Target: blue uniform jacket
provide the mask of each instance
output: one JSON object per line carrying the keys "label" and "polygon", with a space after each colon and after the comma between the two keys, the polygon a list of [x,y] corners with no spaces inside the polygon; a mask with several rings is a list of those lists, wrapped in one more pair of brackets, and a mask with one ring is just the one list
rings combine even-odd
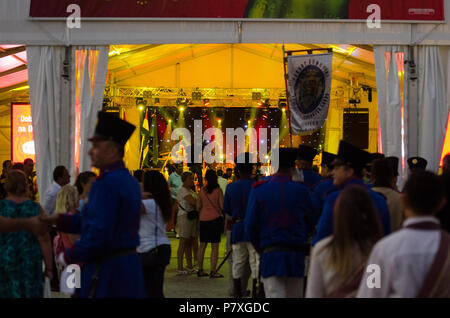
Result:
{"label": "blue uniform jacket", "polygon": [[319,174],[312,170],[302,170],[304,179],[303,183],[307,186],[310,191],[313,192],[315,188],[323,179]]}
{"label": "blue uniform jacket", "polygon": [[[306,244],[308,233],[312,231],[314,212],[309,192],[306,186],[301,183],[293,182],[288,176],[274,175],[269,181],[263,182],[256,186],[251,190],[244,224],[248,237],[257,250],[261,251],[266,247],[276,244],[286,246],[300,246]],[[261,254],[260,268],[261,276],[265,278],[273,276],[282,277],[304,277],[304,252],[285,252],[275,251]]]}
{"label": "blue uniform jacket", "polygon": [[[91,278],[95,270],[95,263],[101,257],[115,251],[136,248],[139,244],[139,237],[138,232],[140,219],[141,197],[141,191],[137,180],[130,175],[124,164],[120,162],[108,167],[94,183],[90,191],[88,203],[84,207],[80,215],[61,215],[58,222],[58,229],[64,232],[81,234],[80,238],[72,248],[66,250],[65,258],[68,263],[83,263],[81,274],[81,284],[80,297],[88,297],[91,283]],[[121,297],[131,298],[140,297],[145,297],[145,291],[141,261],[138,254],[119,257],[103,262],[100,268],[96,297],[116,298]]]}
{"label": "blue uniform jacket", "polygon": [[[228,185],[225,193],[223,207],[223,211],[227,214],[231,216],[233,220],[244,219],[245,217],[248,200],[250,192],[254,183],[254,181],[250,179],[241,179],[237,181]],[[240,221],[233,224],[232,233],[231,243],[234,244],[241,242],[248,242],[247,236],[245,235],[244,222]]]}
{"label": "blue uniform jacket", "polygon": [[325,179],[321,182],[315,187],[314,192],[312,196],[313,203],[317,214],[319,218],[321,215],[326,198],[330,193],[340,189],[333,185],[333,179],[331,178],[327,178],[329,179]]}
{"label": "blue uniform jacket", "polygon": [[[333,212],[335,203],[339,195],[343,191],[340,189],[329,194],[325,202],[322,213],[320,217],[319,222],[317,228],[317,232],[314,238],[313,237],[312,245],[314,245],[319,241],[333,234]],[[384,235],[388,235],[391,231],[390,220],[390,216],[387,204],[385,199],[379,194],[375,192],[370,189],[364,184],[362,180],[354,179],[345,184],[343,188],[350,185],[358,185],[365,186],[369,193],[377,211],[379,215],[382,228]]]}

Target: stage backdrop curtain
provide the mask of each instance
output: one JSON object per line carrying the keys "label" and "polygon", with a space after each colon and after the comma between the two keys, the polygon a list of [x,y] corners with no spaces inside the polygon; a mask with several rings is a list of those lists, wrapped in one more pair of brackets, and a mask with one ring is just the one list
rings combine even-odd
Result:
{"label": "stage backdrop curtain", "polygon": [[74,106],[75,114],[75,128],[72,132],[75,141],[73,154],[74,170],[74,175],[91,169],[91,161],[88,153],[90,146],[88,140],[94,133],[97,117],[97,112],[101,110],[103,102],[107,71],[109,46],[78,46],[73,48],[73,61],[72,66],[74,71],[75,77],[71,87],[72,91],[72,102]]}
{"label": "stage backdrop curtain", "polygon": [[69,82],[62,75],[63,64],[67,50],[63,47],[37,46],[27,46],[27,55],[28,65],[30,102],[32,113],[36,158],[37,184],[41,199],[49,186],[53,181],[52,173],[54,168],[58,165],[69,165],[67,153],[68,155],[70,141],[67,137],[67,132],[72,128],[68,125],[70,122],[70,113],[66,103],[63,102],[62,93],[64,87]]}
{"label": "stage backdrop curtain", "polygon": [[[404,62],[407,58],[408,52],[407,47],[397,46],[375,46],[374,51],[377,85],[378,107],[378,112],[381,140],[381,149],[377,150],[384,153],[387,156],[395,156],[400,159],[399,168],[399,183],[405,174],[404,168],[407,151],[405,145],[406,141],[402,136],[402,109],[407,99],[407,84],[404,80]],[[406,124],[404,127],[406,134]]]}

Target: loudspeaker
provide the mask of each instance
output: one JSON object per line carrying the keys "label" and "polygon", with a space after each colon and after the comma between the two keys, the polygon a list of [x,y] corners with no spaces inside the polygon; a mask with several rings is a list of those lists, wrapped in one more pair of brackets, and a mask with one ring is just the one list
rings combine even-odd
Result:
{"label": "loudspeaker", "polygon": [[350,108],[344,110],[343,131],[344,138],[343,136],[344,141],[348,142],[361,149],[368,149],[369,145],[369,109],[356,109]]}

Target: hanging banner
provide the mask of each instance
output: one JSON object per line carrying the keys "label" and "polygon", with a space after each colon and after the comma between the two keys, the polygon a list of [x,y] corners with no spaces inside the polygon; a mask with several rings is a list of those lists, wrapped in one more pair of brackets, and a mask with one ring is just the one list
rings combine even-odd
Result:
{"label": "hanging banner", "polygon": [[310,132],[322,127],[327,117],[330,101],[330,96],[332,76],[332,52],[325,54],[315,54],[295,56],[287,56],[288,74],[289,106],[290,112],[292,133],[297,134]]}
{"label": "hanging banner", "polygon": [[216,19],[331,19],[346,20],[350,19],[365,20],[373,13],[373,5],[379,6],[382,20],[399,20],[420,21],[425,20],[444,21],[444,0],[309,0],[140,0],[136,1],[124,0],[31,0],[30,16],[36,18],[64,18],[78,14],[83,18],[153,18],[196,19],[201,18]]}

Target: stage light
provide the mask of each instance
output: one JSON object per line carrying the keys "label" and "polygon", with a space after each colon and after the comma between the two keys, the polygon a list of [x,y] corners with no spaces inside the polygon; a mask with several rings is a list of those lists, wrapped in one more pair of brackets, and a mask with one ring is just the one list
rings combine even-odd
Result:
{"label": "stage light", "polygon": [[248,124],[251,124],[251,121],[249,119]]}
{"label": "stage light", "polygon": [[204,102],[204,106],[209,107],[211,104],[209,99],[204,99],[203,102]]}
{"label": "stage light", "polygon": [[170,118],[168,122],[171,123],[172,121]]}
{"label": "stage light", "polygon": [[144,110],[144,106],[139,106],[139,110],[141,111]]}
{"label": "stage light", "polygon": [[284,107],[283,109],[282,107],[282,112],[286,112],[286,107]]}
{"label": "stage light", "polygon": [[280,99],[279,99],[278,103],[278,107],[281,108],[286,108],[287,106],[287,99],[283,98],[282,98]]}
{"label": "stage light", "polygon": [[221,119],[218,119],[219,124],[222,122]]}
{"label": "stage light", "polygon": [[184,111],[184,107],[180,107],[180,109],[179,107],[180,111]]}

